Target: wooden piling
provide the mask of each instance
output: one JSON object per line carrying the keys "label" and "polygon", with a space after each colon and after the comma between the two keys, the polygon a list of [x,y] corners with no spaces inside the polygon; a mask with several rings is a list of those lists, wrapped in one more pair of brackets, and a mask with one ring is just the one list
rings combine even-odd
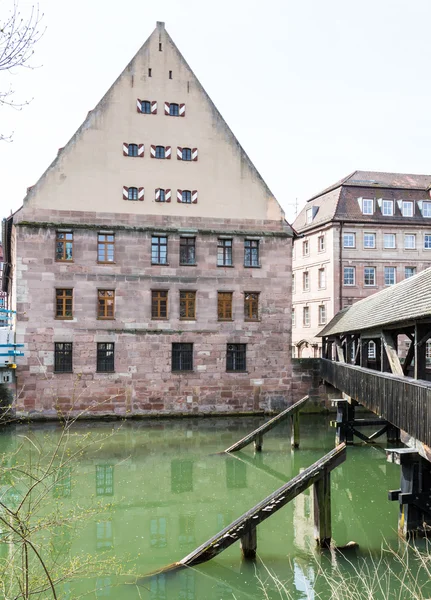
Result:
{"label": "wooden piling", "polygon": [[332,534],[331,523],[331,499],[330,476],[330,472],[325,471],[325,472],[322,478],[314,483],[313,489],[314,503],[314,534],[318,545],[322,548],[326,548],[330,547]]}
{"label": "wooden piling", "polygon": [[299,448],[300,442],[300,427],[299,412],[295,412],[291,417],[291,447],[294,448]]}
{"label": "wooden piling", "polygon": [[256,556],[257,544],[257,531],[256,527],[251,527],[240,539],[240,545],[243,557],[247,560],[255,560]]}
{"label": "wooden piling", "polygon": [[263,439],[263,435],[261,434],[259,434],[256,438],[254,442],[255,451],[257,452],[261,452],[262,451]]}

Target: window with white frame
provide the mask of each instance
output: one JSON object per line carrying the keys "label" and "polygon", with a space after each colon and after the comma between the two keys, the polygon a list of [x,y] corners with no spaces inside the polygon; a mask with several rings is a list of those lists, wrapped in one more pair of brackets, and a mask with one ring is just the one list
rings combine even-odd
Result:
{"label": "window with white frame", "polygon": [[345,286],[351,286],[355,285],[355,267],[344,267],[344,269],[343,282]]}
{"label": "window with white frame", "polygon": [[302,252],[303,256],[307,256],[309,253],[309,242],[308,240],[304,240],[302,246]]}
{"label": "window with white frame", "polygon": [[424,249],[431,249],[431,234],[424,234]]}
{"label": "window with white frame", "polygon": [[292,308],[292,327],[295,327],[296,323],[295,318],[296,314],[295,316],[295,308]]}
{"label": "window with white frame", "polygon": [[374,212],[374,201],[373,199],[369,199],[363,198],[362,201],[362,212],[363,214],[372,215]]}
{"label": "window with white frame", "polygon": [[402,215],[405,217],[413,217],[413,202],[411,201],[403,201],[402,204]]}
{"label": "window with white frame", "polygon": [[426,343],[426,361],[427,363],[431,362],[431,342],[429,339]]}
{"label": "window with white frame", "polygon": [[376,346],[375,342],[371,340],[371,341],[368,342],[368,359],[373,360],[377,359],[376,358]]}
{"label": "window with white frame", "polygon": [[344,248],[355,248],[355,233],[344,233],[343,238],[343,244]]}
{"label": "window with white frame", "polygon": [[422,213],[423,217],[431,217],[431,202],[427,201],[424,201],[422,204]]}
{"label": "window with white frame", "polygon": [[326,306],[324,305],[319,305],[318,310],[318,323],[319,325],[323,325],[326,324]]}
{"label": "window with white frame", "polygon": [[406,279],[411,277],[415,275],[416,273],[416,267],[407,267],[406,265],[405,270],[405,277]]}
{"label": "window with white frame", "polygon": [[323,252],[325,249],[325,237],[323,236],[319,236],[318,239],[318,250],[319,252]]}
{"label": "window with white frame", "polygon": [[414,234],[405,234],[404,237],[404,248],[407,249],[415,249],[416,247],[416,235]]}
{"label": "window with white frame", "polygon": [[306,270],[303,274],[303,291],[309,291],[309,274]]}
{"label": "window with white frame", "polygon": [[396,247],[396,235],[391,233],[386,233],[388,234],[384,234],[384,248],[388,249],[392,249]]}
{"label": "window with white frame", "polygon": [[365,267],[364,270],[364,285],[367,286],[375,286],[376,284],[376,271],[375,267]]}
{"label": "window with white frame", "polygon": [[364,233],[363,243],[363,247],[366,248],[375,248],[376,246],[376,237],[375,233]]}
{"label": "window with white frame", "polygon": [[390,285],[394,285],[396,282],[396,269],[395,267],[391,267],[385,266],[384,269],[384,281],[385,285],[389,286]]}
{"label": "window with white frame", "polygon": [[313,218],[313,212],[312,208],[310,208],[306,210],[306,224],[310,224],[312,222]]}
{"label": "window with white frame", "polygon": [[393,200],[383,200],[382,203],[382,215],[387,216],[393,216],[394,212],[394,205]]}
{"label": "window with white frame", "polygon": [[326,273],[325,268],[320,268],[318,271],[318,285],[319,289],[322,289],[326,287]]}
{"label": "window with white frame", "polygon": [[303,307],[303,326],[305,327],[309,327],[310,325],[310,309],[308,306],[304,306],[306,307]]}

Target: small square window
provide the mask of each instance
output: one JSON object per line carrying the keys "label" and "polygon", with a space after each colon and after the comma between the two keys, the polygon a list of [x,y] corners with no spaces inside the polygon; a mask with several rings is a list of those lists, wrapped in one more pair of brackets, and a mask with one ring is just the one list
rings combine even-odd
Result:
{"label": "small square window", "polygon": [[163,146],[156,146],[155,151],[155,158],[161,159],[165,159],[165,147]]}
{"label": "small square window", "polygon": [[134,187],[129,187],[128,190],[128,200],[138,200],[138,188]]}
{"label": "small square window", "polygon": [[343,284],[346,286],[351,286],[355,285],[355,267],[344,267],[344,273]]}
{"label": "small square window", "polygon": [[179,116],[179,105],[175,103],[170,103],[169,106],[169,115],[172,116]]}
{"label": "small square window", "polygon": [[151,102],[149,101],[142,100],[137,102],[141,103],[140,104],[140,110],[139,112],[146,114],[151,114]]}
{"label": "small square window", "polygon": [[73,371],[72,364],[72,342],[64,342],[60,343],[54,343],[54,371],[57,373],[70,373]]}
{"label": "small square window", "polygon": [[394,212],[394,204],[392,200],[383,200],[382,203],[382,214],[385,216],[393,216]]}
{"label": "small square window", "polygon": [[304,307],[303,308],[303,326],[305,327],[309,327],[310,325],[310,310],[308,306]]}
{"label": "small square window", "polygon": [[425,201],[424,201],[422,205],[422,213],[423,217],[431,217],[431,202]]}
{"label": "small square window", "polygon": [[343,236],[343,247],[346,248],[355,248],[355,234],[353,233],[345,233]]}
{"label": "small square window", "polygon": [[98,290],[98,319],[114,319],[115,295],[115,290]]}
{"label": "small square window", "polygon": [[191,148],[182,148],[181,155],[181,160],[186,161],[191,161],[192,159],[192,152]]}
{"label": "small square window", "polygon": [[56,232],[56,248],[55,261],[73,261],[73,232]]}
{"label": "small square window", "polygon": [[389,286],[390,285],[394,285],[396,282],[396,268],[394,267],[384,267],[384,279],[385,285]]}
{"label": "small square window", "polygon": [[396,235],[394,234],[388,233],[390,234],[384,234],[384,248],[389,249],[394,249],[396,246]]}
{"label": "small square window", "polygon": [[151,247],[151,260],[152,264],[168,265],[168,238],[165,236],[152,236]]}
{"label": "small square window", "polygon": [[239,371],[246,371],[246,344],[227,344],[226,367],[226,371],[230,372]]}
{"label": "small square window", "polygon": [[137,157],[138,155],[138,145],[136,144],[131,143],[129,144],[128,145],[128,149],[127,149],[129,158],[130,157]]}
{"label": "small square window", "polygon": [[367,286],[375,286],[376,284],[376,271],[375,267],[365,267],[364,270],[364,285]]}
{"label": "small square window", "polygon": [[362,201],[362,213],[368,215],[372,215],[374,212],[374,200],[372,199],[367,199],[363,198]]}
{"label": "small square window", "polygon": [[217,305],[218,319],[220,321],[232,321],[232,308],[233,292],[218,292],[218,301]]}
{"label": "small square window", "polygon": [[112,233],[107,234],[105,233],[98,233],[98,263],[113,263],[115,259],[114,253],[115,247],[115,235]]}
{"label": "small square window", "polygon": [[402,216],[407,217],[413,217],[413,202],[409,201],[403,201],[402,204]]}
{"label": "small square window", "polygon": [[168,313],[168,291],[164,290],[153,290],[151,293],[152,298],[151,313],[152,319],[167,319]]}
{"label": "small square window", "polygon": [[192,194],[190,190],[182,190],[181,193],[181,202],[184,203],[192,203]]}
{"label": "small square window", "polygon": [[233,266],[233,239],[218,239],[217,252],[217,266]]}
{"label": "small square window", "polygon": [[172,371],[193,371],[193,343],[172,343]]}
{"label": "small square window", "polygon": [[244,292],[244,315],[246,321],[255,321],[259,320],[259,292]]}
{"label": "small square window", "polygon": [[192,237],[180,237],[180,265],[196,265],[196,238]]}
{"label": "small square window", "polygon": [[407,249],[415,249],[416,247],[416,235],[414,234],[405,234],[404,239],[404,248]]}
{"label": "small square window", "polygon": [[259,267],[259,240],[244,240],[244,267]]}
{"label": "small square window", "polygon": [[411,277],[415,275],[416,273],[416,267],[405,267],[405,277],[406,279]]}
{"label": "small square window", "polygon": [[363,244],[364,248],[375,248],[376,246],[376,235],[373,233],[364,233]]}
{"label": "small square window", "polygon": [[114,343],[97,343],[97,372],[114,372]]}
{"label": "small square window", "polygon": [[306,210],[306,224],[310,224],[312,222],[313,218],[313,209],[311,208]]}
{"label": "small square window", "polygon": [[73,319],[73,289],[56,289],[56,306],[55,319]]}

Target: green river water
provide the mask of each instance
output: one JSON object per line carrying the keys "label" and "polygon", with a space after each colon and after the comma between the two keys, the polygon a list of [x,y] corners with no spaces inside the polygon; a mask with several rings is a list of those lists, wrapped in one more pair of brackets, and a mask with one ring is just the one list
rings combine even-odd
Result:
{"label": "green river water", "polygon": [[[111,598],[117,600],[210,600],[284,598],[268,575],[267,568],[286,584],[291,599],[334,598],[319,570],[332,575],[337,564],[348,578],[359,568],[368,568],[386,581],[390,570],[400,577],[405,568],[390,553],[386,553],[390,567],[378,564],[382,547],[397,549],[400,544],[397,537],[397,503],[387,501],[387,490],[399,488],[399,466],[387,463],[384,451],[385,443],[373,446],[360,444],[348,448],[348,459],[331,474],[333,537],[338,546],[353,540],[359,544],[359,550],[342,555],[316,551],[313,535],[312,499],[309,490],[258,526],[258,560],[256,564],[243,563],[238,542],[211,561],[196,568],[145,579],[144,575],[180,559],[334,447],[334,430],[329,427],[329,417],[302,415],[301,420],[301,448],[291,451],[289,424],[282,424],[264,437],[263,453],[255,454],[252,445],[233,456],[218,453],[261,424],[265,420],[257,417],[134,421],[122,423],[80,423],[73,428],[72,450],[84,439],[105,439],[92,445],[65,469],[45,500],[44,512],[79,506],[83,513],[97,502],[113,504],[109,509],[85,519],[84,523],[53,532],[51,542],[65,559],[84,551],[97,559],[113,555],[131,573],[120,577],[106,571],[96,577],[79,579],[59,585],[60,598]],[[36,461],[42,447],[46,449],[58,439],[60,427],[50,424],[4,428],[0,437],[0,452],[9,455],[22,443],[23,448],[13,460],[28,463]],[[363,598],[389,599],[413,598],[412,591],[393,580],[390,593],[386,588]],[[8,480],[0,482],[0,491],[4,501],[15,507],[22,491]],[[264,593],[258,580],[266,581]]]}

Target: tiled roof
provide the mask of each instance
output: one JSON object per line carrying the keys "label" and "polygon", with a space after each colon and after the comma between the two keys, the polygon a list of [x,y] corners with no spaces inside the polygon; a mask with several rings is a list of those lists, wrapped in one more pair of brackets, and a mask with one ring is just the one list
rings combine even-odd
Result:
{"label": "tiled roof", "polygon": [[384,289],[379,292],[368,297],[337,313],[334,317],[317,336],[321,337],[376,328],[394,323],[424,318],[431,315],[431,267],[397,284]]}
{"label": "tiled roof", "polygon": [[342,187],[339,187],[311,201],[308,201],[295,220],[292,226],[295,230],[300,231],[307,227],[306,220],[306,211],[311,208],[315,207],[318,209],[312,222],[308,227],[315,227],[319,225],[332,220],[336,213]]}

